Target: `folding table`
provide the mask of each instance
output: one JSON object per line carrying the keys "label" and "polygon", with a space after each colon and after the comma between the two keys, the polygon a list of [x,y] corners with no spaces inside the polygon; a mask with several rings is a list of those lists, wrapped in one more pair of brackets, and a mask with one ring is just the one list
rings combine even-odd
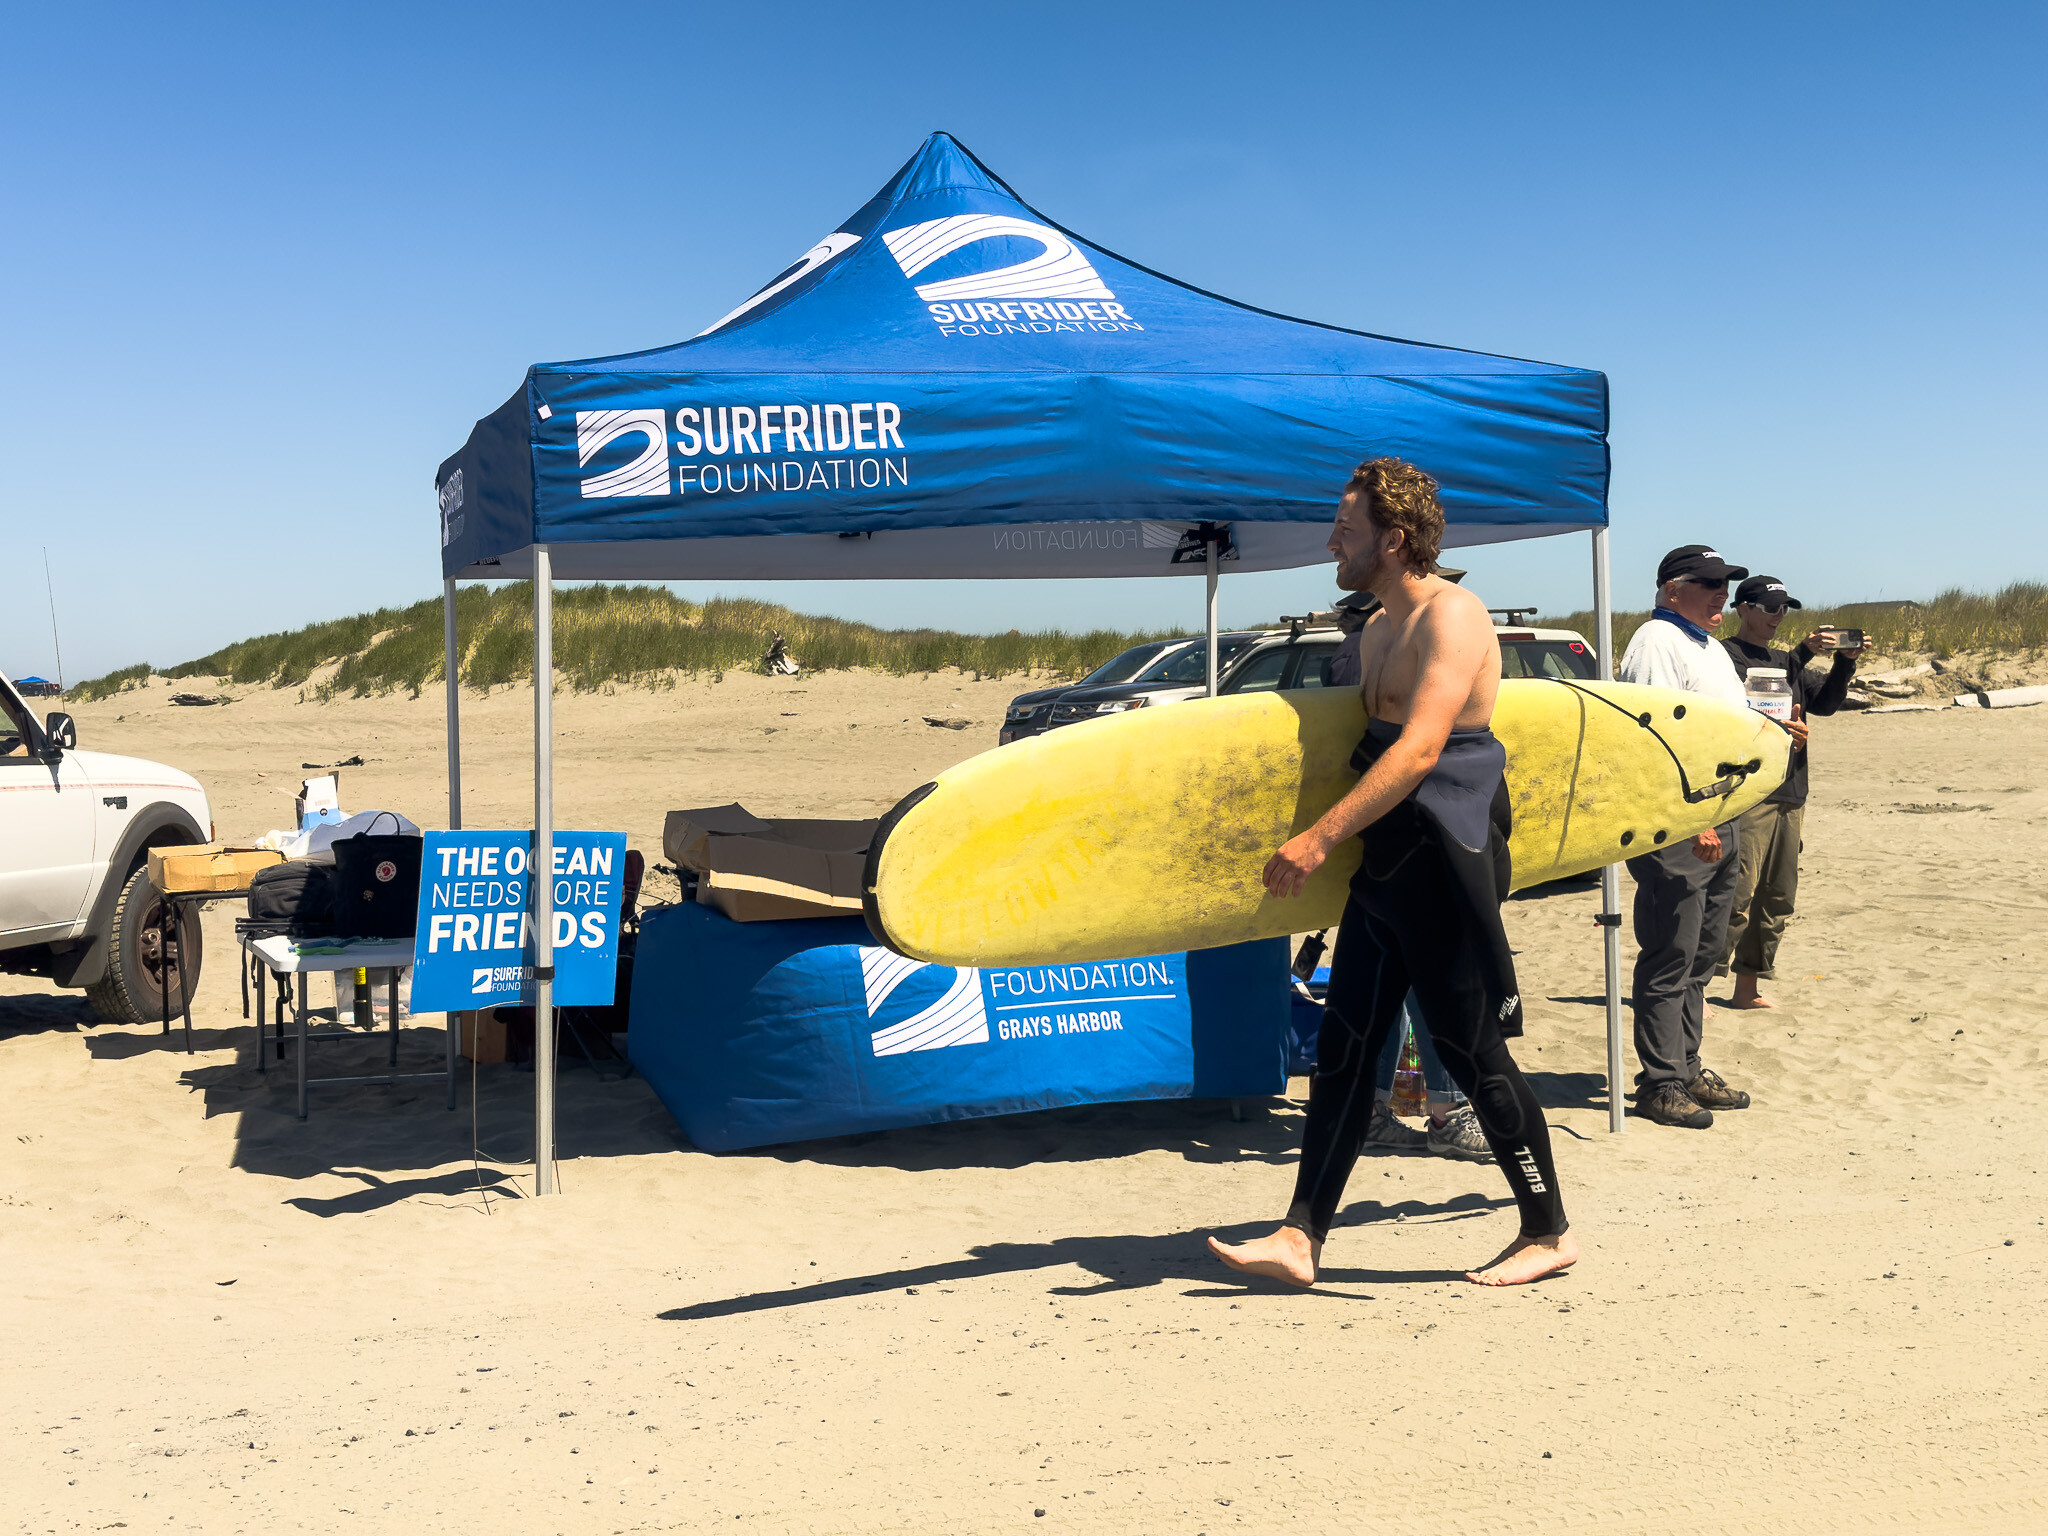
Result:
{"label": "folding table", "polygon": [[[309,1116],[309,1088],[315,1085],[445,1079],[447,1110],[455,1109],[459,1014],[447,1014],[445,1065],[440,1071],[397,1071],[400,1012],[398,985],[400,972],[413,963],[413,941],[295,939],[280,935],[259,938],[242,934],[239,944],[278,981],[279,1046],[282,1057],[284,1011],[290,999],[296,1038],[297,1114],[302,1121]],[[358,1032],[345,1029],[309,1030],[309,1023],[331,1014],[339,1026],[338,1009],[315,1009],[309,1005],[307,977],[314,972],[336,973],[361,969],[372,976],[381,971],[388,985],[390,1072],[313,1078],[307,1075],[307,1042],[357,1038]],[[268,1039],[260,996],[258,1001],[259,1071],[267,1071]],[[308,948],[330,952],[300,952]],[[287,981],[296,976],[295,989]]]}

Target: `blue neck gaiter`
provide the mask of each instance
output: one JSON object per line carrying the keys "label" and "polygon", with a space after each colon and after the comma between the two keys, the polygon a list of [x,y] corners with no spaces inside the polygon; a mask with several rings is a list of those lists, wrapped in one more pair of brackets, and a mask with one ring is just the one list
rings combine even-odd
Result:
{"label": "blue neck gaiter", "polygon": [[1709,631],[1687,619],[1672,609],[1660,606],[1652,610],[1651,618],[1660,619],[1678,626],[1684,633],[1701,644],[1710,641],[1713,637]]}

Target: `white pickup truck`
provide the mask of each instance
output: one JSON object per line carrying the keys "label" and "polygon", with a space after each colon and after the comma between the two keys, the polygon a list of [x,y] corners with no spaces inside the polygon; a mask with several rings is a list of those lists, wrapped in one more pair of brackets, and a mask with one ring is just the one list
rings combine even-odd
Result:
{"label": "white pickup truck", "polygon": [[202,945],[196,907],[179,907],[174,946],[165,947],[162,905],[148,879],[147,852],[152,847],[207,842],[213,828],[202,786],[185,773],[145,760],[77,750],[75,724],[68,714],[53,713],[40,723],[7,676],[0,674],[0,972],[47,976],[63,987],[83,988],[99,1017],[113,1023],[143,1022],[179,1012],[198,981]]}

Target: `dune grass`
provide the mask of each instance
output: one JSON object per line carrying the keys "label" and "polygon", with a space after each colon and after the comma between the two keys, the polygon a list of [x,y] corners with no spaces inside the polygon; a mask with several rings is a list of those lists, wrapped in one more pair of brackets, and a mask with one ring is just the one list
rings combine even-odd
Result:
{"label": "dune grass", "polygon": [[65,693],[66,700],[77,702],[93,702],[113,695],[127,685],[143,683],[152,674],[153,668],[147,663],[139,663],[109,673],[101,677],[72,685]]}
{"label": "dune grass", "polygon": [[[1832,606],[1814,605],[1789,614],[1779,633],[1783,648],[1789,649],[1811,631],[1824,626],[1862,628],[1871,636],[1875,653],[1890,655],[1929,653],[1943,660],[1963,652],[2033,650],[2048,646],[2048,582],[2016,582],[1991,595],[1951,588],[1923,605],[1899,608],[1857,604]],[[1614,651],[1619,658],[1637,629],[1649,619],[1648,611],[1614,614]],[[1595,616],[1588,610],[1560,617],[1542,617],[1534,621],[1539,626],[1571,629],[1590,637]],[[1731,610],[1719,633],[1732,635],[1736,624]]]}
{"label": "dune grass", "polygon": [[[556,590],[554,640],[558,678],[573,691],[592,691],[615,685],[667,686],[677,676],[756,668],[776,632],[806,671],[862,668],[898,675],[955,667],[981,677],[1041,672],[1057,678],[1080,677],[1128,646],[1156,636],[1100,629],[1077,635],[1058,630],[979,636],[932,629],[887,630],[861,623],[804,614],[753,599],[717,598],[699,605],[660,587],[597,584]],[[443,608],[437,597],[399,609],[388,608],[239,642],[165,671],[170,679],[212,675],[243,685],[304,687],[317,667],[339,661],[334,677],[313,689],[316,696],[417,693],[443,678]],[[494,588],[470,585],[458,591],[458,648],[462,682],[483,690],[532,677],[532,584],[521,582]],[[151,673],[137,665],[75,687],[71,697],[97,700]]]}
{"label": "dune grass", "polygon": [[[554,627],[557,676],[572,691],[594,691],[610,686],[669,687],[676,676],[754,669],[778,631],[806,671],[865,669],[898,675],[955,667],[980,677],[1041,673],[1053,678],[1077,678],[1132,644],[1160,636],[1105,629],[974,635],[929,629],[895,630],[811,615],[753,599],[719,598],[698,605],[657,586],[598,584],[557,590]],[[419,692],[443,679],[443,613],[440,598],[430,598],[403,608],[388,608],[245,640],[164,671],[166,678],[215,677],[246,686],[305,687],[316,668],[339,661],[334,677],[311,690],[315,697]],[[2048,646],[2048,582],[2016,582],[1991,595],[1953,589],[1916,608],[1816,607],[1792,615],[1781,632],[1788,646],[1816,626],[1836,624],[1867,629],[1883,654],[2032,650]],[[532,588],[523,582],[496,587],[466,586],[458,594],[458,642],[462,682],[480,690],[530,679],[532,668]],[[153,674],[140,663],[73,686],[67,697],[82,702],[105,698]],[[1614,615],[1617,656],[1649,615],[1633,611]],[[1584,611],[1535,621],[1591,636],[1593,615]]]}

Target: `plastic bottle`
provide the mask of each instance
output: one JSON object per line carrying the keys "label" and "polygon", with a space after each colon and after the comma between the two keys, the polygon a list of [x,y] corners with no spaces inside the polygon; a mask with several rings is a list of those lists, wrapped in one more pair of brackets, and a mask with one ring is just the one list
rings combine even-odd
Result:
{"label": "plastic bottle", "polygon": [[1751,667],[1747,672],[1745,686],[1748,704],[1753,709],[1783,724],[1790,724],[1793,712],[1793,699],[1785,668]]}
{"label": "plastic bottle", "polygon": [[1391,1099],[1392,1112],[1399,1116],[1415,1117],[1424,1114],[1426,1109],[1426,1091],[1418,1050],[1411,1024],[1404,1018],[1402,1025],[1404,1036],[1402,1049],[1398,1061],[1394,1089]]}

